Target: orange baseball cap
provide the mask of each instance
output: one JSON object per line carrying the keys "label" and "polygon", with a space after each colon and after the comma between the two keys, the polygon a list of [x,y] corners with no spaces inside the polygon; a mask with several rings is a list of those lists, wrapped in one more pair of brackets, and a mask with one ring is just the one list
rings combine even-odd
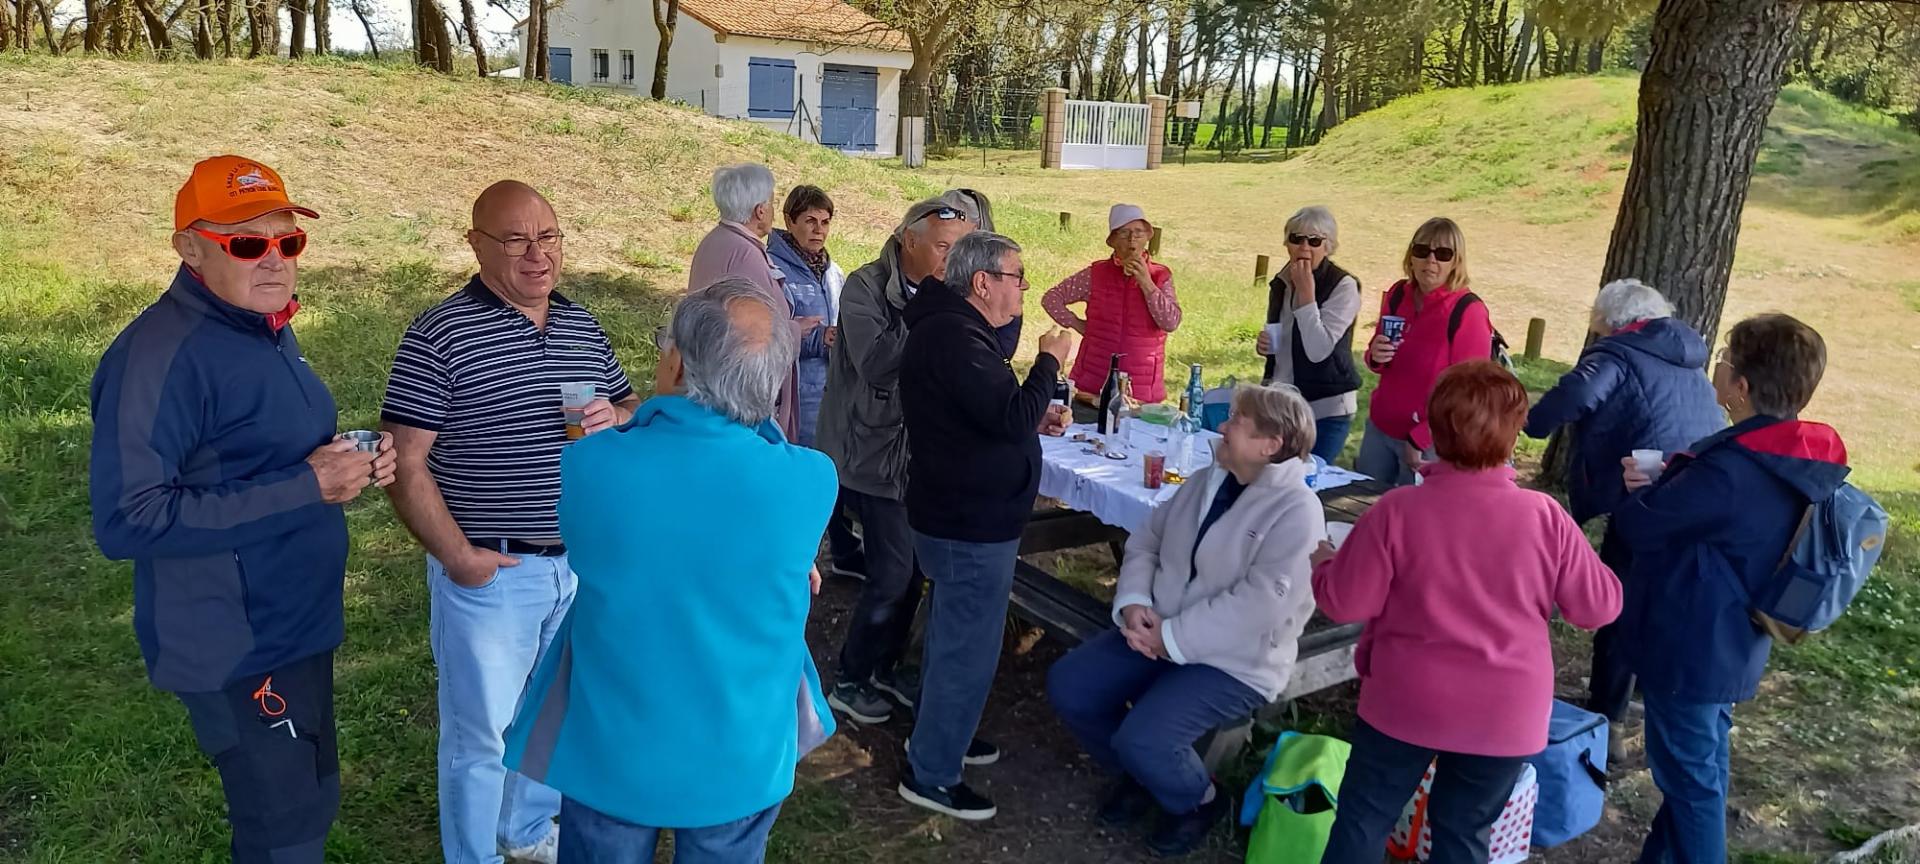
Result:
{"label": "orange baseball cap", "polygon": [[315,211],[295,204],[288,198],[281,176],[265,164],[234,155],[222,155],[203,160],[195,165],[190,176],[177,194],[175,209],[175,231],[184,230],[197,220],[223,224],[241,223],[270,213],[289,211],[311,218],[319,218]]}

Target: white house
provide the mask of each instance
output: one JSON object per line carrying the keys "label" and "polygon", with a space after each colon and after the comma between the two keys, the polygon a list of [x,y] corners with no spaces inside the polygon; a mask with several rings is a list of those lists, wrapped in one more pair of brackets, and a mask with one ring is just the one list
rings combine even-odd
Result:
{"label": "white house", "polygon": [[[843,151],[884,157],[895,155],[900,84],[913,59],[907,37],[840,0],[683,0],[669,55],[667,97],[698,106],[713,116],[744,119]],[[552,9],[548,23],[549,64],[553,82],[624,90],[643,96],[650,92],[659,39],[648,0],[568,0]],[[524,26],[517,33],[525,50]]]}

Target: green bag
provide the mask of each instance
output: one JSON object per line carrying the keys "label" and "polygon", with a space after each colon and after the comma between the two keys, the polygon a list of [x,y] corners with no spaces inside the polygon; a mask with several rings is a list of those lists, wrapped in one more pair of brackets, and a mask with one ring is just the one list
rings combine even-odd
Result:
{"label": "green bag", "polygon": [[1335,817],[1338,793],[1351,749],[1348,743],[1332,737],[1285,732],[1275,743],[1260,774],[1251,782],[1242,806],[1241,823],[1253,827],[1246,858],[1247,864],[1318,864],[1324,853]]}

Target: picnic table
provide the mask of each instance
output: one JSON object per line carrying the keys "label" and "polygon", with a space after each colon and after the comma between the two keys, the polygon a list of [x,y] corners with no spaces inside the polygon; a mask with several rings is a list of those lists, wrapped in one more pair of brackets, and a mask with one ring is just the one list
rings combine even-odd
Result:
{"label": "picnic table", "polygon": [[[1039,495],[1061,503],[1034,515],[1023,535],[1019,551],[1022,556],[1102,544],[1112,549],[1118,565],[1126,538],[1179,490],[1171,483],[1157,490],[1145,489],[1140,447],[1127,448],[1127,459],[1114,459],[1086,452],[1089,442],[1073,440],[1077,432],[1092,437],[1093,427],[1077,424],[1063,437],[1042,436],[1043,466]],[[1017,562],[1011,601],[1015,612],[1067,644],[1078,644],[1114,626],[1109,604],[1025,561]],[[1354,678],[1352,657],[1361,624],[1335,624],[1316,614],[1299,639],[1298,656],[1291,680],[1276,705]],[[1328,465],[1314,477],[1329,521],[1354,522],[1390,487],[1363,475]],[[1196,442],[1194,464],[1208,464],[1214,433],[1202,433]]]}

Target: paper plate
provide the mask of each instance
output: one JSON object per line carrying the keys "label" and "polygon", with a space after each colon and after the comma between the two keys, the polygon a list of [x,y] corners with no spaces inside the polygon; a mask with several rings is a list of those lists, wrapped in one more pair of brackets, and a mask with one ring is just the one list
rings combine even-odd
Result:
{"label": "paper plate", "polygon": [[1334,521],[1326,523],[1327,532],[1330,541],[1337,550],[1343,544],[1354,527],[1352,523]]}

